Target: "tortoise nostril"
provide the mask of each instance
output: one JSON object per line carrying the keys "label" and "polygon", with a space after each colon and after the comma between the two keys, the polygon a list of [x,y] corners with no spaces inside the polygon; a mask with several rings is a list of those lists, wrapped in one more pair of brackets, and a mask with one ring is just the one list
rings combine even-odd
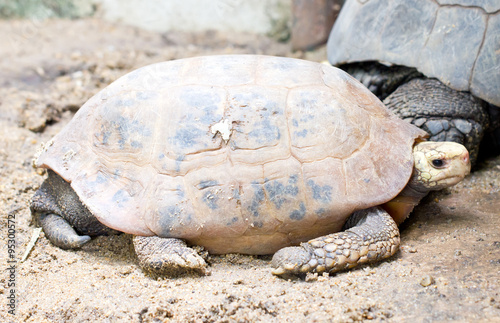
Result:
{"label": "tortoise nostril", "polygon": [[466,165],[467,164],[471,161],[470,160],[468,151],[466,151],[463,156],[463,161]]}

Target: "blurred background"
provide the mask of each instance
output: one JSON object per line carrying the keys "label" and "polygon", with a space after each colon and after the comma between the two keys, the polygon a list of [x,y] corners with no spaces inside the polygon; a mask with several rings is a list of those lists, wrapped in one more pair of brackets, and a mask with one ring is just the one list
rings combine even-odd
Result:
{"label": "blurred background", "polygon": [[[25,100],[23,104],[38,107],[0,113],[36,132],[42,131],[46,125],[57,121],[65,111],[74,111],[99,89],[131,70],[155,62],[198,55],[243,53],[298,57],[316,61],[326,60],[325,42],[344,0],[251,0],[187,0],[183,1],[95,0],[0,0],[0,31],[3,36],[0,42],[0,69],[0,86],[32,91],[27,102],[25,93],[18,99],[13,92],[8,98]],[[43,95],[53,95],[51,104],[40,103],[42,93],[33,90],[41,87],[45,88]],[[52,94],[46,89],[53,88]]]}

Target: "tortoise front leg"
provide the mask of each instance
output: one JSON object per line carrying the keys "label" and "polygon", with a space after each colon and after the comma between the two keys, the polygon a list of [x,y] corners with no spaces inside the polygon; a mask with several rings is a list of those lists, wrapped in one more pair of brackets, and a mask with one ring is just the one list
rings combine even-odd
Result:
{"label": "tortoise front leg", "polygon": [[162,238],[155,236],[148,237],[134,236],[133,240],[134,248],[139,260],[139,264],[143,271],[150,275],[158,277],[174,277],[186,274],[193,274],[204,275],[208,273],[206,269],[207,265],[203,258],[194,250],[186,245],[185,241],[174,238]]}
{"label": "tortoise front leg", "polygon": [[303,274],[310,272],[334,272],[351,268],[364,263],[373,262],[392,256],[398,249],[400,242],[400,237],[398,227],[390,215],[380,207],[373,207],[368,209],[355,212],[348,220],[345,226],[347,230],[314,239],[304,243],[297,247],[289,247],[281,249],[272,258],[273,275]]}
{"label": "tortoise front leg", "polygon": [[453,90],[436,79],[417,78],[402,85],[384,100],[387,108],[403,119],[415,125],[430,134],[429,141],[450,141],[459,143],[465,146],[469,152],[472,165],[476,162],[480,143],[489,123],[489,118],[486,110],[480,100],[476,98],[467,92]]}

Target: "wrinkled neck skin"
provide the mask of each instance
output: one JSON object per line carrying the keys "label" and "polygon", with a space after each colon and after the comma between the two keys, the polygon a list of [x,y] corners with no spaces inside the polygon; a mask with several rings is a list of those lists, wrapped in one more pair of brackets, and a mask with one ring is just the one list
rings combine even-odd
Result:
{"label": "wrinkled neck skin", "polygon": [[417,181],[418,175],[417,171],[414,169],[411,177],[406,187],[394,198],[382,206],[393,218],[398,225],[399,225],[406,219],[413,209],[420,201],[424,197],[429,193],[429,189]]}

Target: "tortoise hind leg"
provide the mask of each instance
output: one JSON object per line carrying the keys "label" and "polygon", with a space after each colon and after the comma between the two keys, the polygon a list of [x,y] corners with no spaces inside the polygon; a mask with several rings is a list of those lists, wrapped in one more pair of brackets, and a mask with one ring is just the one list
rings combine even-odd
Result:
{"label": "tortoise hind leg", "polygon": [[90,240],[90,236],[117,234],[118,232],[101,224],[97,219],[82,203],[70,184],[53,171],[48,170],[48,177],[42,184],[33,197],[31,203],[31,210],[34,220],[41,225],[46,236],[54,245],[63,249],[72,249],[79,248],[84,244]]}
{"label": "tortoise hind leg", "polygon": [[208,274],[206,262],[193,249],[188,247],[184,241],[176,238],[162,238],[155,236],[150,237],[134,236],[133,241],[135,251],[139,260],[139,264],[143,271],[150,275],[158,277],[174,277],[186,274],[194,274],[203,275]]}
{"label": "tortoise hind leg", "polygon": [[273,274],[277,275],[304,274],[308,272],[334,272],[351,268],[364,263],[373,262],[392,256],[398,249],[400,241],[398,227],[390,215],[380,207],[374,207],[352,213],[345,226],[347,230],[314,239],[304,243],[297,247],[288,247],[281,249],[272,258]]}
{"label": "tortoise hind leg", "polygon": [[80,247],[91,239],[89,235],[78,235],[71,225],[65,220],[61,217],[55,214],[41,214],[39,220],[45,234],[51,243],[60,248],[65,249],[76,249]]}

